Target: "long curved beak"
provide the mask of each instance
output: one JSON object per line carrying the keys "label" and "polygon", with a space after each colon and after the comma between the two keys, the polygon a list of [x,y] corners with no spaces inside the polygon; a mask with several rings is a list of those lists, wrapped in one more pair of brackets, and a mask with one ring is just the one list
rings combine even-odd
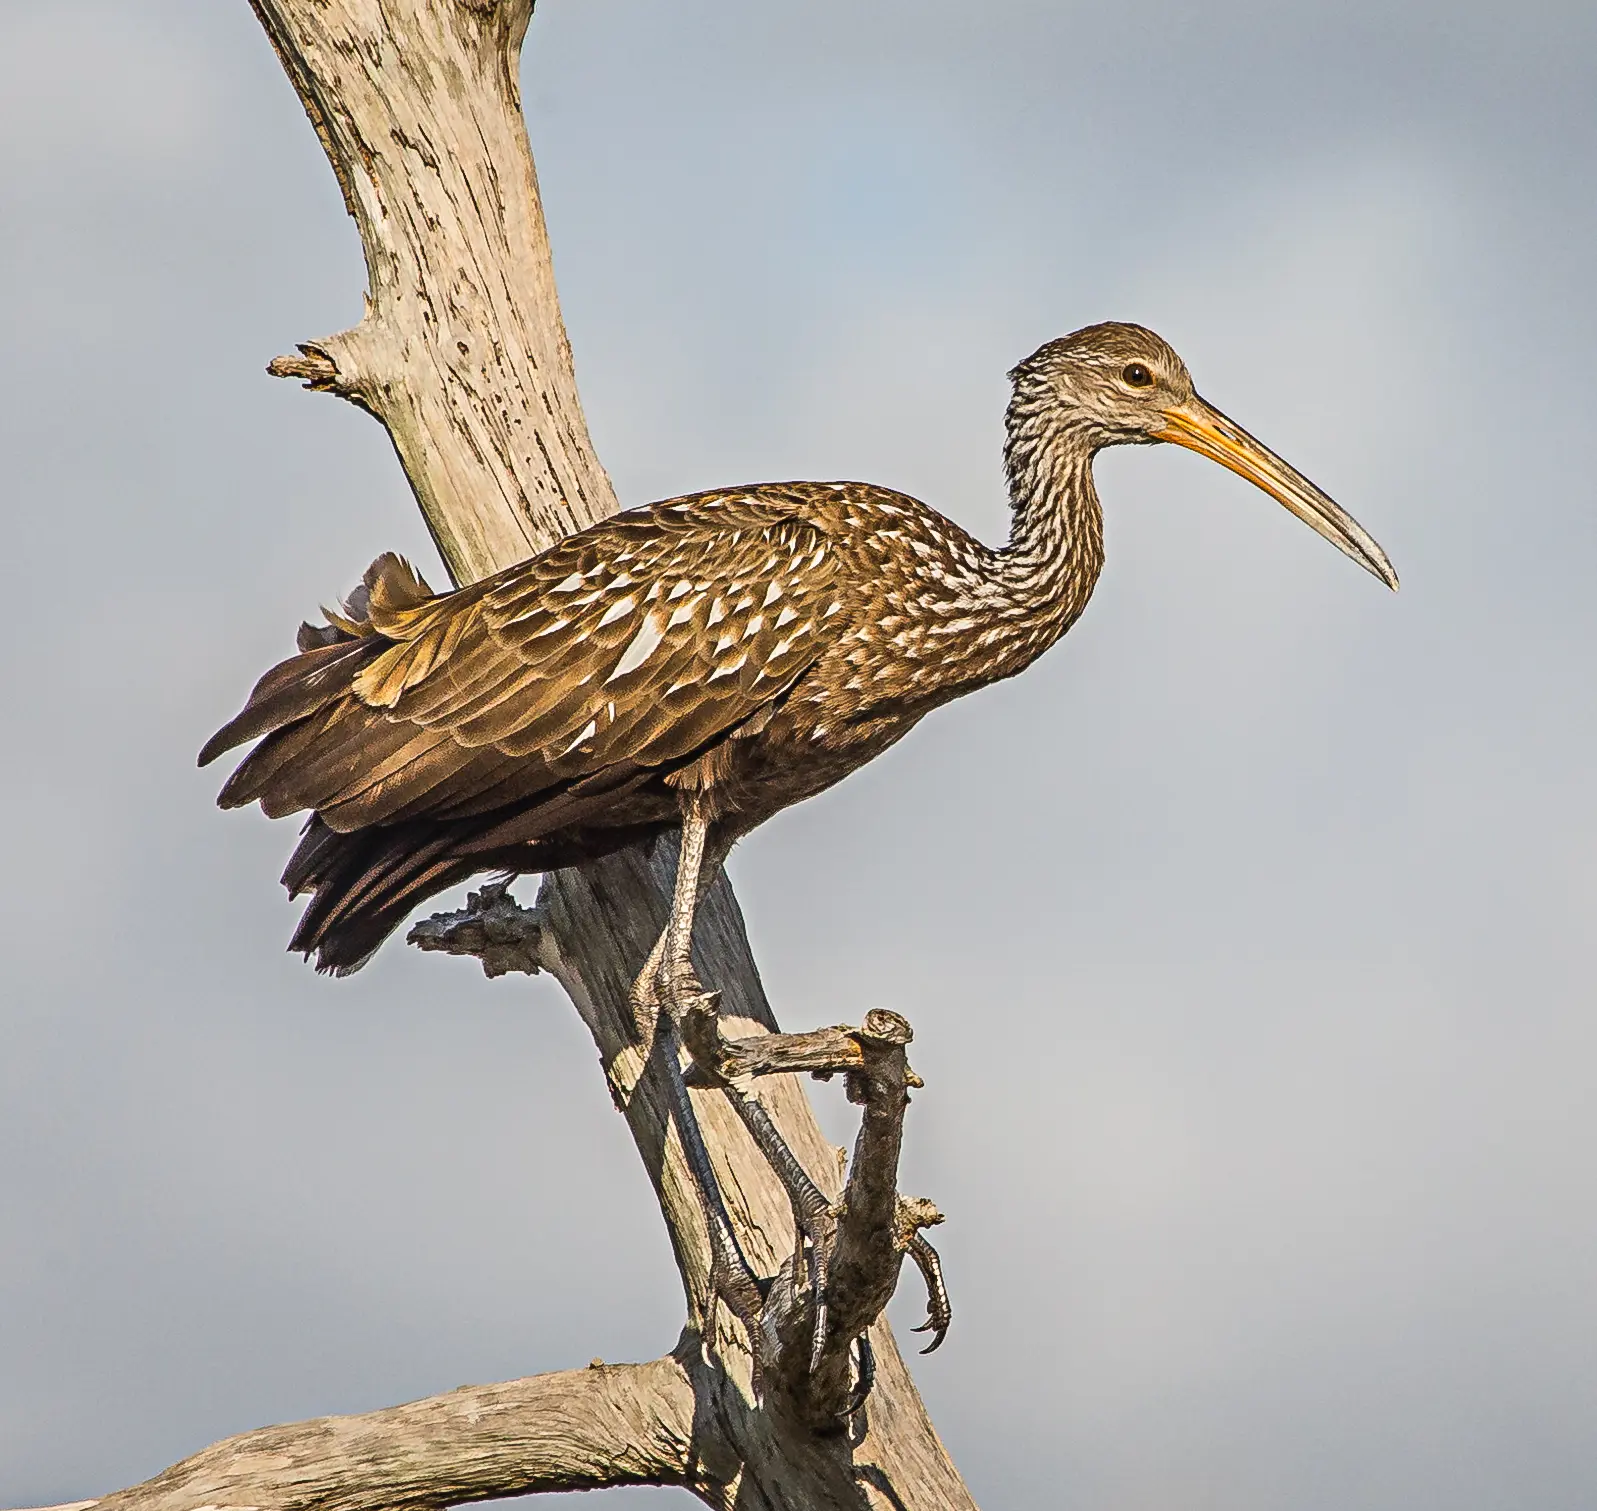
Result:
{"label": "long curved beak", "polygon": [[1195,393],[1188,401],[1164,411],[1165,427],[1154,433],[1158,439],[1178,444],[1216,461],[1268,493],[1300,519],[1395,591],[1400,582],[1383,549],[1352,517],[1299,472]]}

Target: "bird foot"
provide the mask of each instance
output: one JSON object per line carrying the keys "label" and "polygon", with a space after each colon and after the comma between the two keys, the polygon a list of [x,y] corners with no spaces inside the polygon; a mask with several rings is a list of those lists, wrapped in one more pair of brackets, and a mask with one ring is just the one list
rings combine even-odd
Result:
{"label": "bird foot", "polygon": [[[942,1343],[952,1316],[938,1254],[919,1231],[943,1220],[931,1202],[900,1197],[894,1189],[907,1091],[921,1084],[904,1059],[910,1026],[895,1014],[873,1010],[859,1028],[840,1027],[796,1035],[764,1034],[728,1041],[721,1032],[718,992],[707,992],[689,966],[652,960],[634,987],[632,1003],[643,1042],[658,1049],[707,1227],[710,1253],[704,1332],[710,1338],[721,1303],[741,1322],[754,1352],[754,1387],[758,1399],[768,1384],[805,1402],[803,1413],[821,1429],[858,1411],[871,1387],[873,1360],[865,1333],[891,1295],[904,1257],[913,1259],[927,1287],[930,1352]],[[742,1252],[694,1116],[689,1085],[722,1093],[786,1192],[795,1226],[793,1256],[770,1280],[756,1275]],[[825,1078],[840,1074],[865,1115],[844,1194],[834,1202],[809,1174],[753,1088],[761,1075],[805,1072]]]}
{"label": "bird foot", "polygon": [[920,1353],[928,1354],[941,1347],[952,1321],[952,1307],[938,1252],[919,1230],[941,1223],[945,1217],[931,1202],[923,1198],[907,1198],[899,1197],[895,1223],[895,1246],[915,1262],[927,1289],[928,1319],[911,1331],[933,1333],[932,1340]]}
{"label": "bird foot", "polygon": [[[620,1110],[625,1111],[651,1058],[663,1014],[673,1023],[684,1026],[698,1004],[707,1003],[712,1014],[719,995],[705,993],[690,965],[661,962],[656,955],[648,961],[629,991],[629,1002],[636,1034],[635,1042],[620,1049],[607,1072],[613,1099]],[[683,1038],[688,1041],[692,1030],[684,1028]]]}
{"label": "bird foot", "polygon": [[808,1174],[753,1091],[753,1076],[737,1067],[725,1052],[727,1044],[720,1029],[718,992],[706,992],[689,964],[682,963],[660,972],[658,992],[664,1008],[687,1048],[697,1082],[719,1085],[788,1195],[795,1224],[794,1272],[807,1291],[814,1322],[811,1347],[811,1367],[819,1362],[828,1337],[829,1321],[827,1285],[837,1241],[838,1211]]}

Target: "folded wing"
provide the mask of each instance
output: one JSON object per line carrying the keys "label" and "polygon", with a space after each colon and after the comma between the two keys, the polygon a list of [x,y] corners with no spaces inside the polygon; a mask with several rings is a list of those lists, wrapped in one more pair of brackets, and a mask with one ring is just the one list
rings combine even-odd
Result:
{"label": "folded wing", "polygon": [[311,639],[326,639],[264,675],[243,711],[202,751],[202,764],[234,745],[265,735],[222,789],[223,807],[258,801],[273,816],[310,808],[335,832],[418,820],[459,821],[550,801],[578,789],[588,794],[633,781],[643,771],[677,768],[782,698],[820,654],[838,608],[837,561],[825,531],[775,500],[713,493],[616,516],[493,578],[452,593],[434,596],[399,557],[381,557],[367,575],[364,598]]}

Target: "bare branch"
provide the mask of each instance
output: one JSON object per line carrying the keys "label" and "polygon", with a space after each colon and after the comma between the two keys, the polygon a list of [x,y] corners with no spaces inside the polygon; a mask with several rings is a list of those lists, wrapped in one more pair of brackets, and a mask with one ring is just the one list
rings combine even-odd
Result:
{"label": "bare branch", "polygon": [[521,112],[517,62],[532,0],[251,0],[328,154],[365,251],[369,283],[365,317],[352,329],[302,345],[303,358],[278,358],[270,370],[352,399],[387,427],[438,547],[457,582],[475,580],[615,510],[614,494],[588,438],[556,295],[547,235]]}
{"label": "bare branch", "polygon": [[[533,0],[251,0],[324,147],[360,233],[368,275],[364,317],[350,330],[304,343],[270,370],[351,400],[383,422],[452,577],[462,583],[515,563],[615,510],[615,496],[589,441],[555,293],[548,242],[518,95],[519,52]],[[927,1417],[884,1319],[871,1323],[876,1389],[847,1432],[760,1407],[752,1392],[752,1342],[736,1319],[708,1305],[709,1243],[660,1075],[644,1076],[624,1113],[657,1194],[685,1287],[692,1348],[656,1364],[567,1376],[586,1404],[567,1412],[556,1385],[517,1381],[354,1418],[263,1430],[215,1447],[100,1506],[156,1511],[443,1506],[467,1500],[610,1483],[685,1483],[710,1504],[746,1511],[971,1511],[971,1500]],[[628,990],[663,923],[671,876],[663,858],[632,850],[545,877],[535,911],[479,891],[476,914],[419,929],[421,947],[476,954],[490,972],[547,970],[570,994],[611,1077],[636,1044]],[[793,1249],[789,1200],[725,1094],[708,1084],[688,1092],[742,1245],[762,1274],[776,1274]],[[758,1105],[831,1205],[842,1195],[838,1161],[785,1065],[871,1078],[871,1048],[848,1036],[806,1046],[802,1034],[764,1052],[742,1047],[750,1075],[764,1075]],[[721,877],[708,889],[697,916],[695,967],[721,993],[721,1013],[735,1045],[776,1031],[731,887]],[[860,1278],[850,1315],[866,1321],[891,1255],[880,1251],[883,1169],[872,1176],[851,1250]],[[864,1148],[865,1163],[895,1162],[907,1068],[898,1076],[898,1113],[883,1103]]]}
{"label": "bare branch", "polygon": [[771,1033],[732,1040],[720,1039],[705,1053],[714,1073],[729,1081],[785,1073],[808,1073],[820,1079],[864,1068],[864,1055],[855,1029],[843,1024],[828,1028],[797,1034]]}
{"label": "bare branch", "polygon": [[145,1482],[93,1502],[97,1511],[195,1511],[204,1507],[259,1511],[417,1511],[495,1498],[622,1485],[694,1485],[700,1474],[693,1457],[694,1388],[681,1362],[671,1356],[645,1364],[588,1367],[487,1386],[476,1386],[358,1416],[332,1417],[263,1428],[218,1442]]}
{"label": "bare branch", "polygon": [[276,357],[268,365],[266,370],[271,376],[302,379],[308,388],[325,391],[335,391],[339,373],[335,363],[311,343],[302,343],[299,347],[299,354]]}
{"label": "bare branch", "polygon": [[776,1324],[785,1344],[772,1373],[815,1426],[847,1415],[853,1394],[850,1378],[850,1345],[881,1316],[896,1287],[904,1253],[916,1228],[941,1218],[929,1204],[904,1204],[897,1195],[896,1183],[911,1076],[905,1051],[913,1035],[907,1020],[879,1008],[870,1012],[861,1028],[850,1033],[861,1054],[862,1068],[849,1071],[849,1098],[864,1109],[846,1189],[837,1208],[836,1243],[823,1293],[829,1313],[827,1332],[817,1349],[801,1350],[796,1346],[815,1322],[799,1313]]}
{"label": "bare branch", "polygon": [[[928,1328],[935,1333],[927,1353],[941,1345],[952,1316],[939,1256],[918,1230],[944,1220],[931,1201],[898,1196],[896,1182],[909,1089],[923,1085],[907,1064],[911,1025],[896,1013],[873,1009],[859,1028],[839,1026],[803,1034],[755,1033],[734,1040],[723,1037],[720,994],[708,994],[685,1013],[681,1034],[692,1059],[693,1081],[706,1091],[721,1090],[766,1160],[786,1170],[796,1218],[815,1239],[810,1263],[827,1263],[819,1285],[829,1312],[819,1349],[811,1346],[818,1313],[793,1256],[772,1277],[755,1336],[750,1340],[770,1389],[783,1393],[796,1413],[818,1430],[832,1430],[849,1415],[858,1392],[852,1357],[854,1343],[878,1320],[895,1290],[906,1252],[913,1258],[928,1288]],[[847,1075],[850,1100],[865,1108],[848,1179],[840,1200],[832,1203],[786,1146],[764,1106],[747,1093],[755,1077],[797,1072]],[[517,905],[503,884],[470,895],[466,909],[418,922],[409,937],[418,947],[477,957],[488,975],[556,968],[559,959],[542,912]]]}

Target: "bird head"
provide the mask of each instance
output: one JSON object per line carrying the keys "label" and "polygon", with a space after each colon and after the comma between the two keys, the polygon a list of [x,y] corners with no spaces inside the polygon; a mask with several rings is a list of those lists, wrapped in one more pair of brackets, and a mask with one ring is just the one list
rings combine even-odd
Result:
{"label": "bird head", "polygon": [[1185,363],[1163,339],[1141,325],[1106,321],[1046,343],[1009,373],[1014,392],[1009,408],[1009,446],[1016,459],[1063,445],[1090,454],[1110,445],[1169,442],[1194,450],[1252,482],[1360,565],[1395,590],[1399,580],[1383,550],[1355,520],[1307,478],[1197,394]]}

